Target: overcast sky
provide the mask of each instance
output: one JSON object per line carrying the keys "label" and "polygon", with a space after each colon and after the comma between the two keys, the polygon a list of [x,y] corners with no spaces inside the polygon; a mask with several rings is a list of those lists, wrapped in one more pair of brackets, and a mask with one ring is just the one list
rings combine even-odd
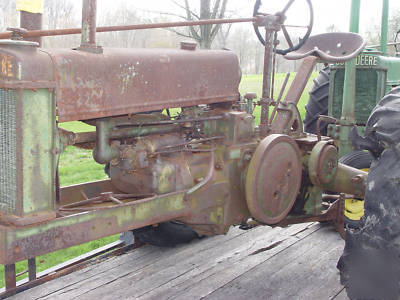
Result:
{"label": "overcast sky", "polygon": [[[325,32],[327,27],[333,24],[342,31],[348,31],[349,27],[349,20],[351,0],[312,0],[314,8],[314,25],[313,34]],[[125,2],[129,5],[138,9],[138,12],[144,13],[144,10],[153,11],[160,11],[179,12],[179,8],[172,4],[170,0],[111,0],[98,0],[99,12],[103,9],[111,9],[119,3]],[[361,10],[360,33],[370,30],[375,25],[380,25],[382,4],[382,0],[361,0]],[[234,11],[241,17],[246,17],[251,16],[255,0],[229,0],[229,10]],[[279,9],[277,6],[281,7],[288,1],[282,0],[263,0],[264,6],[262,11],[272,13]],[[295,6],[292,10],[295,15],[297,23],[306,23],[307,14]],[[390,0],[390,10],[400,9],[400,0]],[[189,0],[194,6],[198,6],[199,0]],[[297,0],[299,6],[306,0]]]}

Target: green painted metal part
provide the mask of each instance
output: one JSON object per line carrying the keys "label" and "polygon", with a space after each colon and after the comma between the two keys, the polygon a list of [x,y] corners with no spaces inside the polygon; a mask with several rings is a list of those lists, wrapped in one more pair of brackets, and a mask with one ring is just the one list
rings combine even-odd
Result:
{"label": "green painted metal part", "polygon": [[[345,63],[342,108],[339,127],[337,127],[339,132],[339,156],[352,151],[352,146],[349,140],[350,125],[352,127],[355,122],[355,105],[356,83],[356,59],[353,59]],[[360,4],[361,0],[352,0],[351,9],[350,32],[359,33]]]}
{"label": "green painted metal part", "polygon": [[308,190],[308,200],[305,204],[304,209],[306,215],[316,215],[320,214],[323,210],[322,202],[321,200],[323,192],[323,189],[319,187],[315,186],[310,186]]}
{"label": "green painted metal part", "polygon": [[[2,167],[2,172],[0,172],[0,183],[1,181],[0,190],[0,211],[3,213],[12,213],[16,214],[16,184],[17,180],[16,176],[17,164],[16,160],[17,144],[16,140],[17,130],[16,101],[16,92],[12,90],[8,90],[0,89],[0,133],[2,142],[0,145],[0,164]],[[7,130],[3,130],[3,128],[7,128]]]}
{"label": "green painted metal part", "polygon": [[[321,186],[323,181],[328,182],[332,181],[336,175],[337,169],[337,160],[338,162],[337,149],[332,146],[332,141],[319,141],[314,147],[310,155],[308,162],[308,168],[309,176],[311,180],[314,185]],[[334,151],[332,154],[325,151],[328,150],[333,147]],[[328,156],[325,154],[329,154]],[[320,179],[323,178],[323,180]]]}
{"label": "green painted metal part", "polygon": [[[374,51],[367,49],[355,59],[344,64],[338,64],[331,67],[328,114],[339,120],[339,125],[328,125],[328,135],[339,141],[339,149],[340,157],[354,150],[352,143],[349,140],[349,133],[352,126],[357,125],[363,127],[366,123],[371,112],[377,103],[389,90],[395,86],[400,85],[400,59],[397,57],[391,57],[387,56],[387,41],[389,9],[389,0],[382,0],[381,46],[380,44],[381,51]],[[352,0],[350,27],[351,32],[359,32],[360,7],[360,0]]]}
{"label": "green painted metal part", "polygon": [[[346,66],[344,79],[343,98],[343,103],[341,120],[343,124],[350,124],[354,122],[354,109],[355,101],[354,103],[355,89],[355,83],[356,73],[355,69],[356,65],[356,59],[353,59],[347,62],[346,61]],[[352,0],[351,11],[351,15],[350,32],[358,33],[359,31],[360,4],[361,0]]]}
{"label": "green painted metal part", "polygon": [[312,150],[310,155],[308,158],[308,170],[311,182],[316,186],[328,191],[340,193],[344,193],[353,195],[357,198],[363,198],[365,191],[365,184],[367,176],[366,172],[338,163],[338,153],[333,141],[321,141],[316,144]]}
{"label": "green painted metal part", "polygon": [[335,176],[332,181],[326,184],[320,186],[326,190],[336,192],[340,192],[356,196],[354,197],[358,199],[363,199],[365,192],[365,184],[368,173],[339,163],[337,172]]}
{"label": "green painted metal part", "polygon": [[392,88],[396,86],[400,85],[400,57],[398,57],[380,56],[382,57],[379,57],[379,63],[381,67],[387,69],[387,71],[386,92],[390,90]]}
{"label": "green painted metal part", "polygon": [[[361,126],[365,125],[371,111],[383,96],[391,89],[395,86],[400,85],[400,58],[395,57],[383,56],[379,52],[373,51],[367,49],[360,55],[356,58],[355,103],[354,120],[356,124]],[[329,97],[328,114],[336,119],[340,119],[343,108],[344,68],[344,64],[331,65],[330,86]]]}
{"label": "green painted metal part", "polygon": [[54,180],[55,176],[55,143],[54,139],[55,125],[55,105],[53,99],[53,94],[47,89],[40,89],[35,91],[29,90],[25,90],[22,94],[22,99],[23,104],[21,114],[22,145],[23,167],[21,171],[23,172],[23,188],[24,210],[24,215],[47,211],[54,211],[54,206],[55,184]]}
{"label": "green painted metal part", "polygon": [[[249,207],[246,201],[245,183],[257,181],[248,166],[261,139],[260,132],[254,127],[254,117],[246,112],[233,110],[231,104],[236,98],[224,98],[226,102],[200,107],[202,98],[197,97],[190,108],[182,109],[182,114],[166,123],[159,122],[157,126],[173,131],[178,141],[158,128],[149,124],[147,128],[130,124],[116,128],[115,123],[118,118],[135,119],[137,115],[121,116],[89,122],[97,123],[94,157],[100,163],[110,163],[110,180],[89,183],[60,189],[56,194],[55,172],[59,149],[72,142],[68,133],[57,135],[55,107],[55,102],[62,93],[65,101],[75,104],[58,85],[35,88],[19,87],[17,99],[22,101],[20,108],[21,130],[19,140],[23,160],[22,168],[18,168],[23,180],[14,184],[22,193],[18,203],[21,207],[22,219],[32,223],[10,226],[0,217],[0,263],[9,264],[46,253],[114,234],[170,220],[178,220],[190,226],[200,234],[223,234],[233,225],[245,223],[250,217]],[[309,77],[299,75],[288,95],[287,108],[282,107],[277,119],[282,121],[276,128],[280,131],[287,131],[286,141],[292,154],[292,160],[283,165],[277,158],[286,158],[278,148],[270,152],[267,163],[261,167],[276,189],[271,196],[276,198],[276,207],[281,205],[279,192],[290,195],[291,204],[296,201],[298,187],[301,183],[304,166],[300,156],[307,156],[318,141],[317,136],[309,137],[303,133],[301,121],[296,105]],[[325,185],[338,191],[353,192],[354,188],[349,182],[358,171],[352,168],[337,171],[340,175],[327,176],[330,183]],[[311,187],[312,201],[305,204],[306,212],[319,212],[321,208],[318,197],[322,190],[320,186]],[[120,180],[130,176],[138,183],[139,191],[143,191],[152,180],[157,189],[145,194],[130,194],[123,186],[131,188],[132,182]],[[47,67],[53,67],[53,60],[59,61],[56,53],[39,52],[47,61]],[[307,58],[303,73],[310,75],[317,57]],[[73,51],[70,56],[80,55],[84,58],[92,57],[91,64],[99,66],[96,59],[87,53],[81,53]],[[146,139],[154,146],[152,150],[135,148]],[[64,76],[78,81],[82,79],[75,73],[62,69]],[[44,221],[29,217],[49,212],[51,217]],[[150,169],[151,164],[161,167],[148,177],[142,174]],[[234,78],[224,77],[237,91],[237,73]],[[81,92],[95,92],[92,85],[83,87]],[[175,107],[173,102],[161,101],[162,107]],[[291,207],[288,206],[276,222],[286,217]],[[36,84],[36,78],[25,78],[25,84]],[[95,117],[113,116],[108,109]],[[57,78],[57,74],[45,69],[44,74]],[[31,62],[31,55],[39,55],[32,51],[24,61]],[[89,109],[97,104],[88,100],[86,104]],[[215,84],[217,90],[224,85],[222,80]],[[267,190],[264,180],[259,180],[259,185]],[[206,82],[198,82],[199,86],[209,88]],[[93,68],[88,77],[98,76]],[[261,203],[266,193],[258,193]],[[77,63],[85,72],[91,69]],[[236,65],[228,64],[223,70],[228,70]],[[122,177],[115,176],[117,167]],[[123,83],[125,79],[115,79],[117,83]],[[124,163],[129,164],[126,169],[121,168]],[[119,57],[113,62],[118,67]],[[169,59],[163,59],[162,63],[169,63]],[[118,92],[117,85],[110,85]],[[72,65],[62,63],[68,69]],[[136,139],[137,135],[149,135]],[[183,93],[177,91],[176,98]],[[283,176],[276,176],[279,170]],[[288,181],[292,175],[295,181]],[[155,98],[160,96],[155,92]],[[160,145],[166,139],[167,143]]]}
{"label": "green painted metal part", "polygon": [[[15,118],[15,164],[2,166],[5,170],[10,170],[14,169],[14,174],[8,173],[13,176],[16,183],[14,187],[10,186],[7,192],[15,197],[14,204],[10,206],[8,210],[3,211],[3,218],[9,222],[18,225],[26,225],[43,220],[55,218],[54,206],[55,188],[55,160],[56,156],[55,145],[55,105],[53,99],[53,93],[48,89],[39,89],[35,90],[21,90],[14,92],[15,98],[15,117],[10,114],[6,118]],[[7,198],[5,194],[1,194],[2,202]],[[7,143],[7,140],[3,140],[2,143]],[[12,152],[7,154],[12,157]],[[6,101],[3,97],[0,101]]]}
{"label": "green painted metal part", "polygon": [[155,223],[164,221],[174,218],[178,218],[188,214],[189,210],[190,202],[185,200],[185,191],[131,202],[124,205],[106,209],[71,215],[71,216],[55,219],[49,222],[37,224],[33,227],[23,227],[13,228],[8,226],[0,225],[0,236],[2,239],[0,246],[0,264],[7,264],[43,254],[60,249],[121,232],[149,225],[149,220]]}
{"label": "green painted metal part", "polygon": [[381,31],[381,42],[380,40],[381,47],[381,51],[385,56],[387,53],[387,43],[388,31],[389,11],[389,0],[383,0],[382,11]]}
{"label": "green painted metal part", "polygon": [[[122,194],[110,180],[82,184],[61,189],[59,202],[56,204],[54,195],[50,198],[50,202],[60,215],[45,223],[37,223],[30,227],[19,226],[13,227],[0,223],[0,263],[7,264],[110,235],[170,220],[179,220],[191,225],[195,230],[202,234],[221,234],[226,232],[232,224],[240,224],[250,217],[242,189],[242,179],[240,175],[246,168],[248,161],[243,159],[248,150],[254,149],[254,117],[244,112],[233,111],[229,110],[216,110],[219,115],[225,115],[224,118],[212,121],[206,121],[204,130],[213,136],[224,134],[224,142],[215,143],[215,149],[208,153],[187,154],[193,185],[183,190],[170,192],[145,198],[141,197],[126,198],[118,205],[111,203],[90,204],[76,206],[77,211],[67,209],[69,205],[97,197],[103,193]],[[157,183],[161,190],[164,184],[168,185],[173,173],[161,171],[162,181]],[[44,94],[37,94],[44,102],[52,94],[47,90],[43,90]],[[43,124],[38,121],[43,127],[30,126],[42,132],[44,125],[51,129],[54,124]],[[173,163],[178,152],[163,158]],[[38,142],[45,146],[45,140],[38,137]],[[54,189],[55,183],[47,183],[47,187]],[[51,171],[45,175],[55,177]],[[202,150],[209,149],[209,146],[203,146]],[[26,140],[33,145],[32,139]],[[28,92],[32,100],[32,92]],[[195,163],[190,163],[193,158]],[[51,120],[55,120],[53,115]]]}
{"label": "green painted metal part", "polygon": [[105,119],[100,120],[96,121],[96,146],[93,152],[93,156],[96,162],[103,164],[109,163],[114,158],[118,157],[119,153],[117,149],[110,144],[111,132],[113,128],[113,123]]}
{"label": "green painted metal part", "polygon": [[[383,97],[386,92],[387,87],[386,86],[387,70],[382,64],[379,56],[369,54],[366,52],[358,57],[356,61],[357,65],[355,83],[355,98],[353,99],[354,105],[354,117],[353,122],[358,125],[365,125],[370,113],[378,101]],[[330,99],[328,109],[329,115],[339,120],[344,109],[344,93],[345,71],[341,65],[331,67]],[[360,65],[365,62],[368,61],[368,65]]]}

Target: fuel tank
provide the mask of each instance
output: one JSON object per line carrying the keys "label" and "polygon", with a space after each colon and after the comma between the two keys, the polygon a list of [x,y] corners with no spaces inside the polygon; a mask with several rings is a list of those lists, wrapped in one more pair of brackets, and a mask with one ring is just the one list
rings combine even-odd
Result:
{"label": "fuel tank", "polygon": [[[12,66],[5,69],[6,80],[15,79],[23,81],[32,81],[49,80],[54,81],[58,118],[59,122],[82,120],[138,113],[176,107],[180,107],[231,101],[236,101],[239,96],[238,89],[241,73],[237,56],[230,51],[220,50],[149,49],[138,49],[104,48],[101,54],[71,49],[41,49],[30,46],[28,50],[22,45],[15,44],[0,47],[0,56],[5,56]],[[34,62],[37,55],[41,58]]]}

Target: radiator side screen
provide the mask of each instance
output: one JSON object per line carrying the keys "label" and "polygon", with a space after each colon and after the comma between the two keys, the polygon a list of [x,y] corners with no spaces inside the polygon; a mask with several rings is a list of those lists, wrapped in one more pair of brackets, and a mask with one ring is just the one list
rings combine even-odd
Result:
{"label": "radiator side screen", "polygon": [[0,211],[9,214],[14,214],[16,207],[16,180],[16,154],[16,95],[14,91],[0,89]]}

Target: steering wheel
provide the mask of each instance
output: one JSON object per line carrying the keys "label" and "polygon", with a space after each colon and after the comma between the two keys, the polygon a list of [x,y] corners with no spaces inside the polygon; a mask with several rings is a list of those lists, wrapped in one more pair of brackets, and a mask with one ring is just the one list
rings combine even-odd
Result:
{"label": "steering wheel", "polygon": [[[286,18],[286,14],[295,0],[290,0],[286,5],[283,10],[274,15],[280,16],[281,22],[282,20],[281,28],[285,38],[290,48],[282,49],[276,49],[276,53],[279,54],[284,55],[288,53],[296,50],[300,48],[306,41],[310,35],[312,30],[314,17],[313,12],[313,8],[310,0],[306,0],[308,5],[310,14],[310,18],[307,31],[303,37],[298,40],[300,41],[296,44],[293,44],[292,39],[291,39],[284,22]],[[253,17],[256,17],[258,15],[265,15],[258,12],[261,5],[261,0],[256,0],[254,7],[253,13]],[[265,46],[265,41],[259,30],[259,27],[255,24],[253,24],[255,32],[260,42]],[[302,26],[297,26],[300,27]]]}

